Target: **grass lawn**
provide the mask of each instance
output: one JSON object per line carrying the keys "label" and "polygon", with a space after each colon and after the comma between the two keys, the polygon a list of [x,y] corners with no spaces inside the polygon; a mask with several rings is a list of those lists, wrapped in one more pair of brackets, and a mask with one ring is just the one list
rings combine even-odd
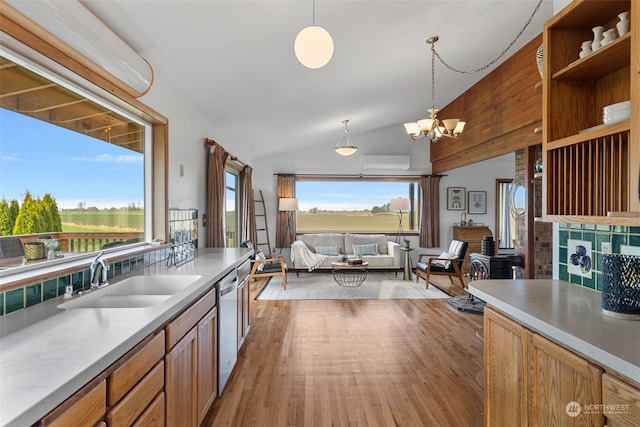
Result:
{"label": "grass lawn", "polygon": [[[297,232],[314,231],[359,231],[396,232],[398,228],[398,220],[397,213],[393,212],[388,213],[372,214],[368,212],[319,212],[317,213],[297,212]],[[403,227],[405,231],[409,231],[408,216],[404,214],[403,219]]]}

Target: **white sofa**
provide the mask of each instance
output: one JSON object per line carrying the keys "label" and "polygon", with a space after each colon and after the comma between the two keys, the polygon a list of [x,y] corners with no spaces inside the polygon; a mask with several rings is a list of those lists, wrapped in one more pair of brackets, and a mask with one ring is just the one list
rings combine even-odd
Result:
{"label": "white sofa", "polygon": [[[349,258],[357,257],[354,253],[354,245],[367,245],[376,244],[376,249],[377,255],[361,255],[362,259],[368,262],[368,269],[382,269],[393,270],[402,268],[402,259],[400,245],[394,242],[387,240],[387,236],[379,234],[322,233],[324,234],[304,234],[297,237],[297,240],[302,241],[308,249],[317,254],[317,248],[320,247],[321,252],[326,252],[328,248],[338,248],[338,255],[329,255],[322,265],[317,268],[322,269],[332,269],[331,262],[338,261],[345,255]],[[291,257],[294,269],[299,270],[307,270],[308,266],[304,262],[296,247],[294,246],[291,253]]]}

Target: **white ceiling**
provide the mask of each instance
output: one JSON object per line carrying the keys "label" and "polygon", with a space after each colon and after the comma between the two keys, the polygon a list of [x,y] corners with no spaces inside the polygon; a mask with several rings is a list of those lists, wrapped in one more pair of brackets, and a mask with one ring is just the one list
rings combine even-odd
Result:
{"label": "white ceiling", "polygon": [[[306,145],[335,143],[343,129],[342,120],[350,119],[349,127],[353,135],[424,118],[431,101],[431,53],[425,40],[435,34],[441,38],[435,46],[445,61],[460,69],[474,69],[485,65],[505,49],[533,12],[538,0],[398,1],[316,0],[316,25],[326,28],[333,37],[335,52],[328,65],[318,70],[307,69],[298,62],[293,53],[294,40],[300,30],[312,24],[312,0],[275,1],[211,0],[83,0],[83,4],[150,62],[156,74],[171,83],[225,134],[208,136],[224,144],[251,150],[255,158]],[[493,69],[472,75],[454,73],[436,62],[436,106],[441,109]],[[518,42],[503,59],[511,55],[542,31],[543,23],[552,16],[552,0],[546,0]]]}

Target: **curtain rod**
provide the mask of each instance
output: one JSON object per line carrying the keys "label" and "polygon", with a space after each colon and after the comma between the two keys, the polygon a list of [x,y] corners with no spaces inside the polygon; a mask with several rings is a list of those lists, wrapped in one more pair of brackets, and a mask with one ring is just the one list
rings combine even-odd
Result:
{"label": "curtain rod", "polygon": [[302,174],[280,173],[274,173],[275,176],[292,176],[298,179],[330,179],[349,178],[372,179],[419,179],[425,177],[443,177],[448,176],[443,174],[410,175],[374,175],[352,174]]}
{"label": "curtain rod", "polygon": [[213,140],[212,139],[204,138],[204,147],[207,149],[211,150],[211,148],[217,146],[221,148],[227,152],[229,156],[229,159],[237,163],[241,166],[244,167],[249,166],[249,165],[239,160],[237,156],[235,156],[230,153],[229,153],[219,144]]}

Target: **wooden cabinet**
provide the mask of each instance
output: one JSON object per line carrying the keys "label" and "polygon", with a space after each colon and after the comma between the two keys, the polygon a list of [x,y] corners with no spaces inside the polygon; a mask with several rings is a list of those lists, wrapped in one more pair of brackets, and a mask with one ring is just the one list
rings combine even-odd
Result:
{"label": "wooden cabinet", "polygon": [[640,390],[624,381],[610,374],[605,373],[603,376],[603,400],[605,415],[607,419],[607,425],[614,427],[636,427],[640,418]]}
{"label": "wooden cabinet", "polygon": [[[640,37],[640,3],[629,0],[613,0],[605,2],[596,0],[575,0],[545,24],[543,35],[544,45],[543,107],[543,186],[545,194],[543,210],[545,219],[562,222],[631,225],[640,224],[639,176],[640,172],[640,62],[637,48]],[[615,28],[619,13],[631,10],[631,31],[581,59],[578,55],[582,41],[593,39],[592,27],[602,25],[606,29]],[[631,100],[631,120],[603,125],[603,107]]]}
{"label": "wooden cabinet", "polygon": [[165,336],[164,331],[160,331],[144,340],[130,351],[106,371],[110,373],[107,378],[107,404],[109,408],[106,419],[110,427],[129,426],[136,422],[148,408],[162,393],[164,386],[164,361],[163,363]]}
{"label": "wooden cabinet", "polygon": [[200,321],[197,326],[197,343],[198,365],[197,396],[198,426],[202,423],[208,411],[217,395],[217,308],[213,307]]}
{"label": "wooden cabinet", "polygon": [[528,382],[527,367],[528,353],[526,329],[517,323],[488,308],[484,311],[485,370],[484,375],[485,399],[485,426],[518,426],[527,425],[528,408],[527,399]]}
{"label": "wooden cabinet", "polygon": [[171,427],[183,427],[196,426],[198,417],[196,404],[197,394],[197,331],[194,327],[166,354],[166,375],[165,382],[166,404],[166,426]]}
{"label": "wooden cabinet", "polygon": [[166,368],[165,388],[166,400],[166,425],[183,427],[198,426],[208,411],[217,393],[217,366],[216,362],[217,354],[217,325],[216,290],[212,289],[190,307],[168,324],[165,328],[167,353],[165,358]]}
{"label": "wooden cabinet", "polygon": [[462,267],[462,273],[469,273],[470,261],[470,253],[481,253],[482,245],[482,240],[484,236],[489,236],[493,237],[491,230],[486,226],[453,226],[453,240],[459,240],[468,242],[468,247]]}
{"label": "wooden cabinet", "polygon": [[102,422],[106,411],[106,381],[104,379],[93,381],[84,387],[40,421],[39,426],[56,427],[76,427],[93,426]]}
{"label": "wooden cabinet", "polygon": [[248,261],[238,267],[237,272],[238,279],[240,284],[238,286],[238,314],[237,325],[238,351],[241,348],[250,329],[249,317],[250,299],[250,285],[249,276],[251,269],[251,263]]}
{"label": "wooden cabinet", "polygon": [[567,412],[567,406],[572,402],[577,402],[580,406],[602,404],[602,369],[543,337],[526,329],[522,326],[490,308],[486,308],[484,329],[485,347],[485,426],[525,425],[602,426],[604,422],[603,413],[582,411],[571,417]]}
{"label": "wooden cabinet", "polygon": [[604,418],[601,412],[581,410],[578,414],[567,414],[569,402],[575,402],[582,407],[586,405],[596,405],[602,403],[602,369],[558,345],[537,334],[529,332],[530,386],[529,411],[529,425],[540,426],[562,425],[567,426],[588,426],[599,427],[604,424]]}

